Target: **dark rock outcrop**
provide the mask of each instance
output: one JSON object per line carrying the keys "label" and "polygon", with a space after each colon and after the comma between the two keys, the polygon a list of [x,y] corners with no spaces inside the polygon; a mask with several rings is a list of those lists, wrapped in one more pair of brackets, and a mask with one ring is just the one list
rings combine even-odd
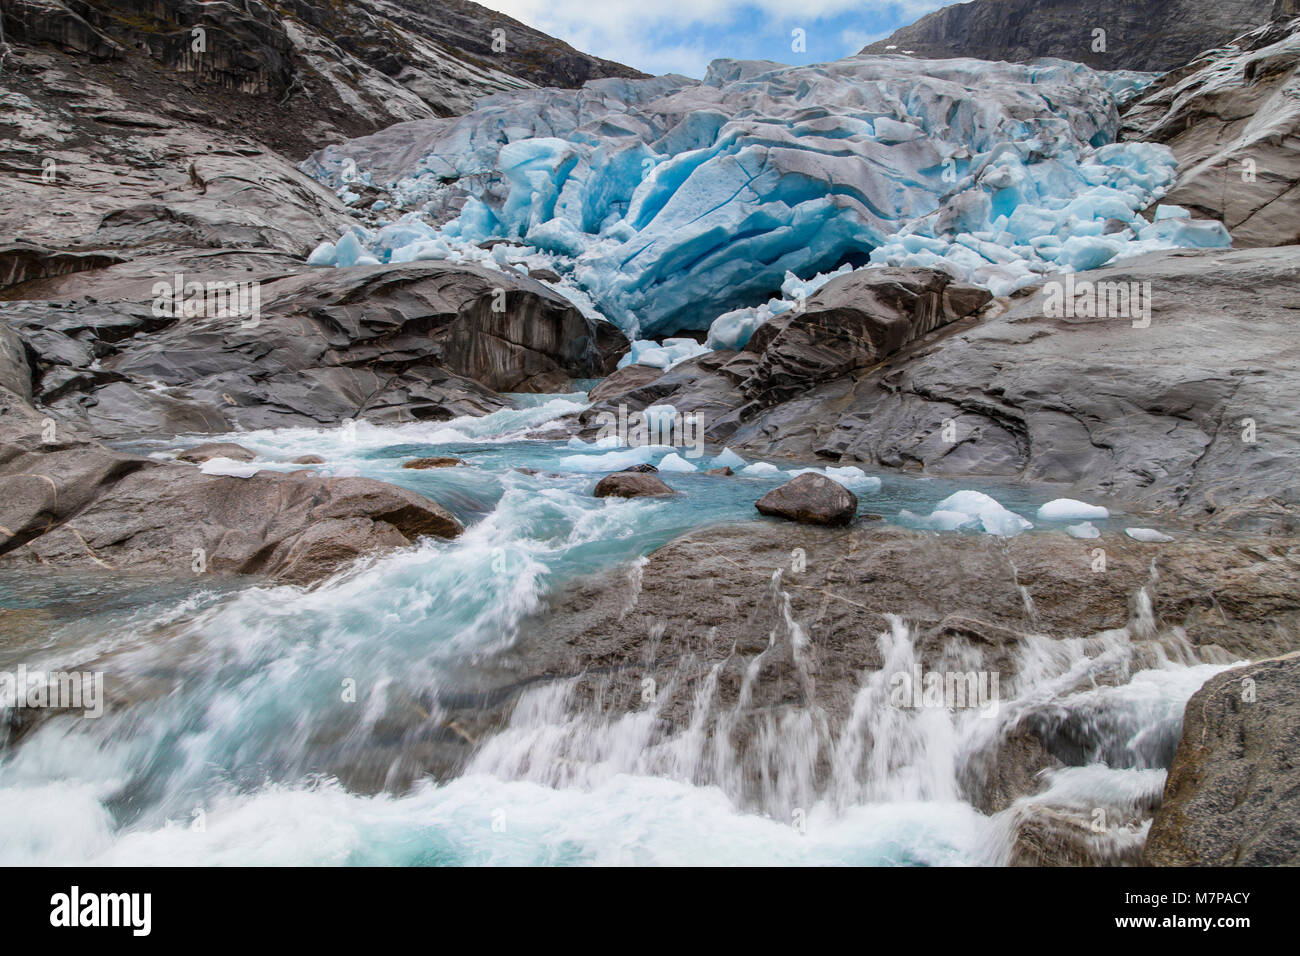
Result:
{"label": "dark rock outcrop", "polygon": [[1182,737],[1167,780],[1163,803],[1153,822],[1142,857],[1145,865],[1184,866],[1271,866],[1300,864],[1300,770],[1296,758],[1300,750],[1300,655],[1292,654],[1223,673],[1207,682],[1187,703]]}
{"label": "dark rock outcrop", "polygon": [[477,96],[538,85],[572,87],[602,76],[641,76],[636,70],[588,55],[506,16],[465,0],[445,0],[433,8],[416,0],[350,0],[346,3],[244,1],[238,4],[177,0],[13,0],[4,5],[4,30],[14,43],[56,51],[64,61],[75,59],[87,79],[110,85],[126,80],[147,112],[166,114],[179,99],[222,123],[233,122],[265,143],[300,157],[322,140],[361,135],[403,120],[467,113]]}
{"label": "dark rock outcrop", "polygon": [[845,487],[830,479],[814,473],[806,473],[769,492],[755,503],[755,507],[762,515],[782,518],[801,523],[837,527],[849,524],[856,513],[858,502],[857,497]]}
{"label": "dark rock outcrop", "polygon": [[[1077,0],[976,0],[944,7],[862,49],[863,53],[903,53],[928,58],[967,57],[1024,62],[1045,56],[1082,62],[1099,69],[1161,71],[1176,68],[1201,53],[1269,20],[1276,0],[1100,0],[1083,10]],[[1095,30],[1105,30],[1104,49],[1099,49]]]}
{"label": "dark rock outcrop", "polygon": [[626,471],[608,475],[599,480],[593,491],[593,495],[598,498],[611,497],[629,498],[662,496],[675,494],[674,490],[653,474],[631,471]]}
{"label": "dark rock outcrop", "polygon": [[404,463],[402,468],[420,470],[461,466],[467,464],[463,459],[449,456],[437,456],[413,459]]}
{"label": "dark rock outcrop", "polygon": [[1164,201],[1185,206],[1199,215],[1219,219],[1229,228],[1236,247],[1274,246],[1300,243],[1300,72],[1300,19],[1282,19],[1253,31],[1161,78],[1124,112],[1124,137],[1162,142],[1172,148],[1179,161],[1179,179]]}
{"label": "dark rock outcrop", "polygon": [[[6,317],[36,355],[37,400],[109,438],[296,425],[333,424],[356,417],[379,421],[443,420],[510,407],[492,388],[515,391],[562,389],[571,379],[603,375],[615,361],[612,352],[598,350],[596,329],[572,304],[530,278],[480,268],[436,263],[305,271],[274,277],[257,287],[260,304],[257,320],[208,314],[181,319],[152,310],[152,280],[123,278],[104,290],[106,300],[69,307],[61,301],[26,301],[6,305]],[[228,271],[187,274],[186,282],[242,281],[241,273]]]}
{"label": "dark rock outcrop", "polygon": [[759,327],[743,351],[759,358],[740,386],[746,397],[765,405],[775,404],[805,392],[814,385],[876,364],[905,346],[953,322],[976,315],[993,299],[986,290],[952,281],[944,272],[920,269],[875,269],[854,272],[830,281],[808,300],[803,309],[779,316]]}

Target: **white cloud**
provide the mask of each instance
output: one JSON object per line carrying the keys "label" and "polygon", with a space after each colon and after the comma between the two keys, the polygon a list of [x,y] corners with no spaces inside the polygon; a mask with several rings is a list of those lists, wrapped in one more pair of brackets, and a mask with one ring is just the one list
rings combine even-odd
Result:
{"label": "white cloud", "polygon": [[[730,28],[743,30],[748,38],[763,28],[762,18],[769,18],[773,28],[789,23],[811,23],[822,18],[853,14],[894,17],[901,26],[934,9],[951,4],[951,0],[749,0],[477,0],[484,5],[563,40],[582,51],[654,73],[679,72],[700,77],[708,62],[721,54],[716,32],[696,43],[657,43],[654,36],[666,32],[678,36],[695,28]],[[840,34],[846,56],[881,36],[849,29]],[[869,38],[853,46],[859,33]]]}

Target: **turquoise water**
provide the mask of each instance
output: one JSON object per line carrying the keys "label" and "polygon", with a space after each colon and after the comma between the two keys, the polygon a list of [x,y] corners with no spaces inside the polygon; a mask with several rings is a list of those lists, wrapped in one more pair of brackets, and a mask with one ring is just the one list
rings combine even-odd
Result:
{"label": "turquoise water", "polygon": [[[574,729],[554,688],[521,704],[511,725],[454,780],[410,779],[408,759],[438,745],[440,693],[457,691],[454,674],[512,643],[519,621],[539,608],[545,595],[571,576],[624,565],[688,530],[722,522],[759,520],[752,502],[787,479],[661,474],[679,496],[626,501],[591,497],[604,449],[525,438],[529,430],[585,407],[583,395],[530,397],[519,409],[447,423],[263,431],[230,436],[259,455],[258,466],[291,471],[294,456],[318,454],[326,474],[360,474],[400,484],[439,501],[467,524],[465,535],[365,560],[312,589],[205,580],[183,583],[68,575],[10,574],[0,584],[0,605],[14,610],[0,665],[104,670],[110,706],[99,720],[54,715],[6,750],[0,771],[0,863],[753,863],[766,862],[948,864],[987,862],[996,824],[956,798],[954,756],[976,731],[947,718],[908,729],[905,761],[932,783],[923,800],[881,781],[873,796],[808,807],[802,827],[738,806],[725,787],[698,785],[671,763],[648,761],[640,720]],[[902,509],[924,514],[965,484],[880,474],[880,489],[860,491],[860,510],[895,518]],[[1174,715],[1206,674],[1171,661],[1162,684],[1131,696],[1143,714]],[[552,738],[554,752],[585,769],[560,779],[518,772],[516,755]],[[984,483],[980,489],[1029,518],[1049,492]],[[424,455],[455,455],[468,466],[420,471],[401,468],[403,461]],[[597,758],[574,743],[600,738]],[[1081,649],[1060,668],[1088,666]],[[161,445],[136,448],[164,456]]]}

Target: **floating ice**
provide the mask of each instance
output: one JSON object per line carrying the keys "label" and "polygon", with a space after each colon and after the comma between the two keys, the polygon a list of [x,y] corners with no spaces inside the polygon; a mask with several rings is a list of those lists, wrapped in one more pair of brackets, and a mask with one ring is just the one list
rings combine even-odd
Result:
{"label": "floating ice", "polygon": [[866,475],[861,469],[854,466],[834,467],[822,468],[807,468],[794,470],[789,473],[793,477],[808,473],[819,474],[855,491],[872,493],[880,490],[882,483],[880,478]]}
{"label": "floating ice", "polygon": [[1092,539],[1100,537],[1101,531],[1089,522],[1086,521],[1079,524],[1067,526],[1066,531],[1073,537],[1083,539]]}
{"label": "floating ice", "polygon": [[647,445],[595,455],[572,455],[561,458],[558,463],[560,470],[589,473],[600,472],[616,472],[639,464],[648,464],[654,456],[673,450],[665,446],[655,445]]}
{"label": "floating ice", "polygon": [[1152,543],[1160,543],[1174,541],[1173,537],[1156,530],[1148,528],[1126,528],[1125,533],[1131,538],[1138,541]]}
{"label": "floating ice", "polygon": [[657,466],[660,472],[677,473],[691,473],[697,471],[696,466],[682,457],[674,452],[664,457]]}
{"label": "floating ice", "polygon": [[[1152,143],[1113,143],[1118,127],[1117,100],[1150,80],[1135,74],[1104,74],[1064,60],[1019,64],[861,56],[809,67],[719,59],[700,82],[677,76],[589,81],[581,90],[528,90],[486,97],[465,117],[410,122],[316,153],[302,168],[338,189],[349,176],[385,187],[404,216],[378,229],[361,228],[312,252],[315,263],[341,265],[426,258],[477,262],[503,268],[527,256],[561,274],[560,291],[606,315],[636,340],[709,327],[709,348],[740,348],[757,327],[810,292],[789,282],[871,265],[936,267],[1002,295],[1036,282],[1047,272],[1097,267],[1129,250],[1228,244],[1221,227],[1175,217],[1148,224],[1139,213],[1167,193],[1176,168],[1170,148]],[[638,343],[639,360],[668,367],[697,346]],[[497,245],[490,256],[478,244],[495,238],[525,246]]]}
{"label": "floating ice", "polygon": [[1048,502],[1040,507],[1037,512],[1037,517],[1041,520],[1071,520],[1104,519],[1109,517],[1109,511],[1105,507],[1092,505],[1072,499],[1060,498]]}
{"label": "floating ice", "polygon": [[746,463],[744,459],[729,448],[724,448],[723,452],[716,456],[713,461],[713,467],[730,467],[734,469],[743,468]]}
{"label": "floating ice", "polygon": [[770,477],[782,474],[781,470],[776,466],[770,463],[764,462],[755,462],[745,467],[738,472],[741,475],[748,477]]}
{"label": "floating ice", "polygon": [[1008,510],[990,496],[973,490],[962,490],[941,501],[930,516],[920,516],[908,511],[901,512],[900,516],[907,523],[934,530],[953,530],[979,527],[988,534],[1005,537],[1014,536],[1034,526],[1030,521]]}

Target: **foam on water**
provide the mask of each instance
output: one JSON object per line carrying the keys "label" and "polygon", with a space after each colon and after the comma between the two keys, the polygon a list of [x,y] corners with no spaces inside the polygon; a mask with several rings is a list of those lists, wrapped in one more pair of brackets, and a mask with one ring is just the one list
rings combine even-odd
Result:
{"label": "foam on water", "polygon": [[[464,535],[360,561],[317,587],[208,585],[189,591],[110,591],[56,621],[37,646],[20,643],[5,654],[46,668],[105,670],[109,707],[98,721],[52,715],[5,752],[0,766],[0,861],[7,863],[882,863],[938,865],[1006,861],[1006,820],[980,814],[963,798],[997,737],[1021,720],[1078,743],[1072,763],[1105,765],[1107,772],[1154,771],[1165,764],[1186,698],[1226,661],[1204,665],[1183,642],[1158,634],[1148,599],[1127,627],[1082,641],[1027,640],[994,720],[973,712],[887,707],[885,676],[919,660],[913,632],[898,620],[876,638],[887,667],[864,672],[850,714],[838,721],[814,707],[762,715],[753,745],[740,754],[728,742],[762,670],[761,655],[748,662],[740,707],[720,707],[714,680],[701,683],[688,727],[667,735],[653,708],[614,716],[585,710],[565,683],[542,684],[524,693],[503,731],[480,742],[468,772],[439,785],[421,778],[412,749],[446,731],[438,693],[453,690],[452,665],[490,659],[553,588],[571,576],[626,563],[635,585],[642,556],[683,531],[721,521],[756,520],[752,501],[790,476],[779,468],[742,481],[667,471],[661,476],[683,493],[670,499],[594,500],[592,459],[633,450],[522,439],[529,430],[587,406],[577,395],[529,397],[520,408],[453,422],[253,432],[231,436],[259,454],[258,467],[292,467],[286,461],[311,451],[333,466],[398,482],[446,502],[469,525]],[[872,505],[932,510],[958,490],[941,481],[869,476],[855,469],[838,477],[879,482]],[[770,587],[781,621],[764,654],[788,649],[805,680],[807,638],[778,574]],[[45,577],[28,594],[28,606],[60,608],[73,592]],[[414,472],[400,467],[409,456],[457,454],[470,466]],[[995,494],[1020,512],[1042,503],[1009,487]],[[995,515],[1003,505],[968,490],[958,500]],[[971,648],[955,648],[953,666],[980,668]],[[343,701],[344,681],[356,681],[357,703]],[[718,448],[713,460],[741,463]]]}

